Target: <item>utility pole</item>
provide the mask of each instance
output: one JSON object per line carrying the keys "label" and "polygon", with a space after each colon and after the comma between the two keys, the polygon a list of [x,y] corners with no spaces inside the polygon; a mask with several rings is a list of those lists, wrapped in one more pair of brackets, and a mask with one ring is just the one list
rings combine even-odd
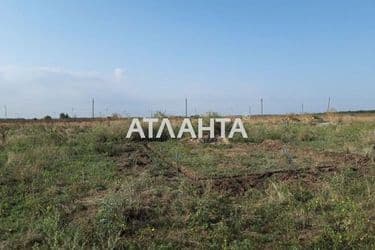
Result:
{"label": "utility pole", "polygon": [[185,117],[187,118],[188,117],[188,113],[187,102],[187,98],[185,98]]}
{"label": "utility pole", "polygon": [[304,104],[302,102],[301,110],[301,114],[304,114]]}
{"label": "utility pole", "polygon": [[5,104],[4,109],[4,115],[7,120],[7,106]]}
{"label": "utility pole", "polygon": [[263,98],[260,99],[261,107],[261,115],[265,114],[264,113],[263,106]]}
{"label": "utility pole", "polygon": [[330,110],[331,101],[331,97],[329,97],[328,101],[327,112],[331,111]]}
{"label": "utility pole", "polygon": [[94,104],[95,106],[94,98],[92,98],[92,117],[94,120],[95,116],[95,107]]}
{"label": "utility pole", "polygon": [[249,118],[251,115],[251,106],[249,106]]}

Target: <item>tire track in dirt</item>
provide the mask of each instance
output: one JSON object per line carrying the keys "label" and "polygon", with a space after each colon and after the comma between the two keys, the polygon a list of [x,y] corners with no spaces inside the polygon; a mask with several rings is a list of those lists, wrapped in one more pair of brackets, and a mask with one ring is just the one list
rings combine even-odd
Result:
{"label": "tire track in dirt", "polygon": [[[334,174],[349,168],[355,171],[366,169],[369,165],[371,161],[370,158],[361,155],[349,153],[325,152],[318,152],[310,149],[305,151],[318,157],[323,157],[329,159],[329,161],[320,163],[311,167],[301,167],[295,166],[292,168],[271,170],[260,172],[239,175],[223,176],[213,176],[207,177],[201,176],[195,171],[168,159],[164,156],[154,150],[146,143],[144,145],[147,150],[157,157],[163,162],[172,167],[176,170],[176,174],[180,174],[198,186],[209,184],[216,190],[223,191],[235,194],[240,194],[244,192],[249,188],[260,188],[271,178],[275,178],[282,181],[293,180],[303,180],[310,183],[314,183],[318,181],[318,179],[328,174]],[[343,164],[349,167],[342,167]],[[265,145],[259,145],[263,147]]]}

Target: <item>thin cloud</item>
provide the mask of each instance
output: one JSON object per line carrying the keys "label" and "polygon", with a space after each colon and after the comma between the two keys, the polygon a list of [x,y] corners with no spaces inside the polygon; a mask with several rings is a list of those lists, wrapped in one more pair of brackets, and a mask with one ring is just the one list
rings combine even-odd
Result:
{"label": "thin cloud", "polygon": [[6,66],[0,68],[0,105],[7,105],[17,111],[18,116],[42,116],[51,112],[61,112],[72,109],[71,107],[75,107],[77,115],[87,115],[89,107],[86,107],[89,99],[95,97],[109,103],[109,100],[124,99],[128,95],[130,95],[129,84],[124,81],[124,69],[117,68],[107,74],[103,73],[88,71],[74,71],[61,68],[49,67],[28,67]]}
{"label": "thin cloud", "polygon": [[113,74],[116,81],[123,81],[125,78],[125,70],[121,68],[115,68]]}

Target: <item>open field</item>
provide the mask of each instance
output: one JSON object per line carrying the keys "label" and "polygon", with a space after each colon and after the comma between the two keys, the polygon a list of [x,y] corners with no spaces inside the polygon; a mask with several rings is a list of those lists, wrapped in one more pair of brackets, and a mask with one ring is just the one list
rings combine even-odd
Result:
{"label": "open field", "polygon": [[[0,248],[97,248],[172,249],[179,248],[244,249],[309,248],[332,249],[350,248],[375,249],[375,114],[330,114],[311,116],[261,116],[243,119],[249,135],[249,139],[235,138],[228,140],[194,140],[187,138],[180,140],[141,141],[135,138],[124,139],[130,122],[125,119],[110,120],[32,121],[0,121]],[[175,118],[176,125],[181,120]]]}

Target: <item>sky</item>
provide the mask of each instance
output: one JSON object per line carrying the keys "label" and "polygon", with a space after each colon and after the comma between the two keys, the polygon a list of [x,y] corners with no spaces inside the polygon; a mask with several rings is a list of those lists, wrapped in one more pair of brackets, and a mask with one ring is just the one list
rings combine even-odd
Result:
{"label": "sky", "polygon": [[332,99],[332,107],[338,110],[375,109],[375,1],[335,1],[284,1],[196,0],[120,1],[70,0],[40,1],[0,0],[0,118],[5,116],[4,110],[6,105],[8,117],[42,117],[46,115],[58,116],[62,111],[74,116],[91,116],[91,99],[95,98],[95,116],[117,113],[121,115],[146,116],[158,110],[171,114],[185,114],[184,100],[188,97],[188,110],[190,114],[214,111],[223,114],[244,114],[260,112],[260,97],[264,100],[264,113],[299,113],[303,103],[305,112],[324,112],[327,108],[328,97]]}

